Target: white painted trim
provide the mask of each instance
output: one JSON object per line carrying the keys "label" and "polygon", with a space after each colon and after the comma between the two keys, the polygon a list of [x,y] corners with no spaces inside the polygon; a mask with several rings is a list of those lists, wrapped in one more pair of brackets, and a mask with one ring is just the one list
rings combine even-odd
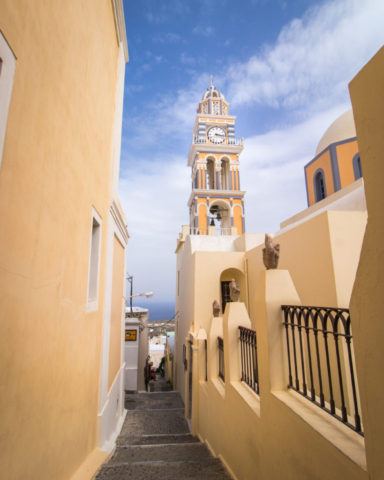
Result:
{"label": "white painted trim", "polygon": [[[86,308],[86,312],[90,312],[98,310],[99,287],[100,277],[100,268],[102,236],[102,219],[94,207],[92,206],[91,226],[90,231],[90,242],[89,253],[88,274],[87,295]],[[98,264],[97,269],[97,274],[96,299],[92,300],[89,300],[90,277],[91,275],[92,249],[92,243],[93,223],[95,219],[100,226],[98,256],[97,260]]]}
{"label": "white painted trim", "polygon": [[120,240],[123,245],[127,244],[130,237],[126,226],[124,220],[118,207],[115,201],[113,199],[110,211],[113,218],[118,228],[121,235],[121,240]]}
{"label": "white painted trim", "polygon": [[12,94],[13,84],[16,66],[16,58],[13,52],[0,29],[0,58],[2,62],[0,66],[0,168],[1,168],[6,132],[10,103]]}
{"label": "white painted trim", "polygon": [[[118,374],[109,392],[108,391],[109,358],[110,336],[112,282],[113,272],[114,236],[116,236],[124,247],[126,246],[129,238],[128,233],[122,226],[122,219],[116,203],[112,202],[108,218],[108,228],[106,253],[105,299],[104,304],[103,327],[101,350],[101,357],[99,386],[98,427],[97,446],[104,451],[112,451],[115,445],[116,439],[121,429],[126,413],[124,409],[124,372],[125,368],[124,357],[124,335],[123,335],[125,316],[125,309],[122,308],[121,325],[121,366]],[[123,296],[125,297],[126,284],[124,283],[124,287]],[[125,248],[124,265],[126,261],[126,250]],[[125,275],[125,270],[123,280],[124,281]]]}
{"label": "white painted trim", "polygon": [[129,61],[128,47],[127,42],[125,22],[124,14],[123,1],[121,0],[112,0],[112,7],[114,16],[117,38],[118,44],[123,43],[125,63]]}

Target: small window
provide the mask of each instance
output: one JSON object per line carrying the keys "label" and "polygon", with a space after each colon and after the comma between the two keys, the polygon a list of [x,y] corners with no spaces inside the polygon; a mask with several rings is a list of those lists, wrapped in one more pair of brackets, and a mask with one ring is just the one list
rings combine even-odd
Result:
{"label": "small window", "polygon": [[315,176],[315,188],[316,202],[318,202],[326,198],[326,189],[324,176],[321,170]]}
{"label": "small window", "polygon": [[93,207],[92,215],[91,236],[89,266],[88,288],[87,303],[87,311],[92,311],[97,310],[98,306],[99,280],[100,261],[101,241],[101,231],[102,219]]}

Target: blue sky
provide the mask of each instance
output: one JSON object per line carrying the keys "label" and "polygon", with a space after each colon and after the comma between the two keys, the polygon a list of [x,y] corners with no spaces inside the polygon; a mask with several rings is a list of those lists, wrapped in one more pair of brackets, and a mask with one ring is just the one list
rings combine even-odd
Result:
{"label": "blue sky", "polygon": [[230,104],[231,115],[237,115],[236,136],[245,138],[245,148],[241,156],[241,186],[246,192],[246,227],[248,232],[276,232],[283,220],[306,208],[306,200],[303,167],[313,157],[318,142],[330,123],[350,107],[348,83],[384,43],[384,4],[382,0],[285,1],[277,0],[222,1],[200,0],[144,0],[140,2],[124,1],[127,36],[130,59],[126,69],[122,149],[119,196],[126,214],[131,237],[128,248],[127,270],[134,278],[134,292],[154,290],[153,302],[173,301],[175,285],[175,253],[176,240],[182,224],[188,224],[188,209],[186,205],[191,189],[190,170],[186,165],[197,105],[209,84],[209,76],[213,75],[214,85],[223,92]]}

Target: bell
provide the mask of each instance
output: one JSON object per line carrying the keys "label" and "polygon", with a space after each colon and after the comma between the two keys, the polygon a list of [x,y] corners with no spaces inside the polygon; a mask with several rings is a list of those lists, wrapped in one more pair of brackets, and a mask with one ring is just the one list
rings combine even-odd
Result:
{"label": "bell", "polygon": [[215,223],[213,217],[211,220],[210,226],[215,226]]}
{"label": "bell", "polygon": [[219,211],[217,214],[217,220],[219,220],[219,222],[222,218],[221,214],[220,213]]}

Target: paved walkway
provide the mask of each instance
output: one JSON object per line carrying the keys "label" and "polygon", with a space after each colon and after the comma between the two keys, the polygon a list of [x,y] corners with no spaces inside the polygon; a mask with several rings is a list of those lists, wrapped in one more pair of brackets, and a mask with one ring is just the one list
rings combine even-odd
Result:
{"label": "paved walkway", "polygon": [[159,379],[155,383],[154,389],[165,389],[151,393],[141,393],[133,395],[126,395],[126,407],[128,411],[121,433],[117,440],[117,449],[108,464],[104,465],[98,474],[95,480],[182,480],[195,479],[204,480],[211,479],[230,480],[231,478],[219,460],[211,455],[205,444],[201,443],[198,438],[191,435],[184,414],[184,404],[179,393],[171,391],[163,379]]}

